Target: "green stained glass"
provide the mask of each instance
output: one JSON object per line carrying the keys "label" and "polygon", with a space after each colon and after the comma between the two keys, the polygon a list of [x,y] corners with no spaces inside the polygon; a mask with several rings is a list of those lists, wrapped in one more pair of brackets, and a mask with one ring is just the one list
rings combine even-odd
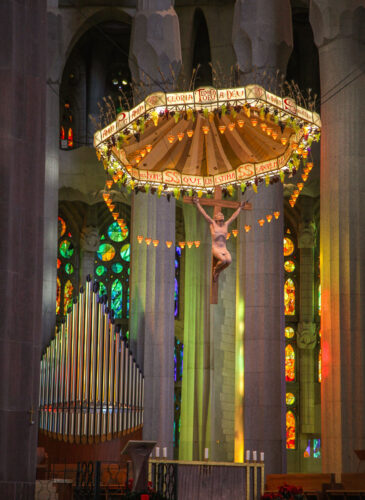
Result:
{"label": "green stained glass", "polygon": [[105,235],[102,235],[100,239],[101,240],[105,240]]}
{"label": "green stained glass", "polygon": [[111,240],[115,242],[120,242],[125,240],[128,236],[128,229],[126,226],[126,229],[123,233],[122,231],[118,223],[119,222],[114,222],[109,226],[108,231],[108,235]]}
{"label": "green stained glass", "polygon": [[107,270],[105,266],[104,266],[101,265],[97,267],[95,271],[97,275],[98,276],[102,276]]}
{"label": "green stained glass", "polygon": [[105,286],[103,282],[99,282],[99,295],[106,295],[107,293],[106,287]]}
{"label": "green stained glass", "polygon": [[71,241],[67,240],[62,240],[59,246],[59,249],[61,256],[67,259],[71,258],[74,252],[74,247]]}
{"label": "green stained glass", "polygon": [[286,272],[293,272],[295,269],[295,264],[292,260],[288,260],[284,262],[284,268]]}
{"label": "green stained glass", "polygon": [[130,269],[129,267],[127,271],[128,275],[130,275]]}
{"label": "green stained glass", "polygon": [[122,246],[120,253],[122,259],[128,262],[130,262],[130,245],[129,243]]}
{"label": "green stained glass", "polygon": [[112,271],[117,274],[119,274],[123,269],[123,265],[121,263],[117,262],[112,265]]}
{"label": "green stained glass", "polygon": [[115,254],[115,248],[111,245],[107,243],[105,243],[100,245],[98,250],[97,253],[99,259],[105,262],[110,261],[114,258]]}
{"label": "green stained glass", "polygon": [[122,285],[118,278],[113,283],[111,289],[111,307],[115,314],[116,319],[117,318],[121,318],[122,316]]}
{"label": "green stained glass", "polygon": [[74,268],[72,264],[71,263],[67,263],[65,266],[65,270],[67,274],[71,275],[74,271]]}

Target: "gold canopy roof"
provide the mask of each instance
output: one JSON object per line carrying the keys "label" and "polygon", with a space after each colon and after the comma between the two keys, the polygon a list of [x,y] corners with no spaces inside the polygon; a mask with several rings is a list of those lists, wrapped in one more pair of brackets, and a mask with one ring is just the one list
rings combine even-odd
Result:
{"label": "gold canopy roof", "polygon": [[298,106],[291,97],[280,98],[257,85],[250,85],[245,87],[230,89],[201,88],[191,92],[171,93],[158,92],[150,95],[141,103],[129,111],[119,113],[115,121],[94,134],[94,145],[107,173],[118,183],[128,185],[133,189],[137,186],[156,187],[161,192],[191,189],[204,192],[212,192],[216,186],[245,185],[262,177],[268,178],[276,176],[282,171],[293,168],[300,157],[307,158],[312,140],[318,140],[321,123],[318,114]]}

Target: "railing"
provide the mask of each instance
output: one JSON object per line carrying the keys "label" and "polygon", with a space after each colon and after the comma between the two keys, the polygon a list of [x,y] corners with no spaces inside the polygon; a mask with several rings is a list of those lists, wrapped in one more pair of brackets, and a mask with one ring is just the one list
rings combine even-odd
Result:
{"label": "railing", "polygon": [[143,424],[143,412],[144,378],[130,351],[127,342],[121,338],[108,309],[105,296],[99,296],[97,283],[88,281],[85,288],[81,288],[78,299],[74,299],[71,311],[67,314],[65,322],[57,329],[55,337],[51,342],[41,360],[40,379],[40,429],[50,437],[72,443],[95,443],[116,438],[140,428]]}
{"label": "railing", "polygon": [[264,463],[258,462],[237,463],[217,462],[201,462],[154,460],[150,460],[150,466],[149,471],[152,488],[168,500],[216,500],[232,498],[236,500],[259,500],[264,491]]}

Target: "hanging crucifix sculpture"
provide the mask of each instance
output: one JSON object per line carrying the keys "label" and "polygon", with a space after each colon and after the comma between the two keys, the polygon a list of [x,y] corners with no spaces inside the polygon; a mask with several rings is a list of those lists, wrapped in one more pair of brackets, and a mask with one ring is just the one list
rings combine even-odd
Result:
{"label": "hanging crucifix sculpture", "polygon": [[[187,203],[194,203],[209,224],[212,238],[212,272],[211,295],[210,299],[211,304],[217,304],[218,300],[218,278],[220,273],[231,264],[232,259],[226,245],[228,230],[229,225],[237,218],[241,210],[251,210],[251,204],[246,202],[239,202],[222,200],[222,194],[221,189],[217,187],[215,191],[215,195],[214,199],[207,199],[201,200],[196,197],[184,197],[183,201]],[[225,222],[224,216],[220,210],[222,207],[233,208],[237,209],[230,218]],[[214,206],[214,212],[212,219],[202,207],[201,205]]]}

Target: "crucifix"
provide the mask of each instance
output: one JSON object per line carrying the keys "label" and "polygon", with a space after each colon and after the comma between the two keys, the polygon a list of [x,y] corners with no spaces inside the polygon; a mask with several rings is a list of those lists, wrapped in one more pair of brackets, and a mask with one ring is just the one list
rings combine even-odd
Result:
{"label": "crucifix", "polygon": [[[218,278],[221,271],[230,265],[232,259],[226,245],[229,224],[237,218],[242,209],[249,210],[252,208],[252,204],[245,202],[238,202],[222,199],[222,191],[220,187],[216,187],[214,199],[207,199],[201,200],[195,197],[184,197],[183,200],[186,203],[194,203],[209,224],[212,238],[212,255],[210,304],[218,304]],[[224,220],[224,216],[220,210],[223,207],[237,209],[227,221]],[[214,206],[213,220],[205,211],[201,205]]]}

